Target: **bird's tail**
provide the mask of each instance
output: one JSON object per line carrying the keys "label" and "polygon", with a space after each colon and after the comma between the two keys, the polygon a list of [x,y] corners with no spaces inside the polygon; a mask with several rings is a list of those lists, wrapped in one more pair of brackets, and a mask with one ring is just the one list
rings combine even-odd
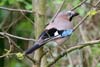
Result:
{"label": "bird's tail", "polygon": [[44,46],[37,43],[35,43],[32,47],[25,51],[25,55],[29,54],[33,52],[42,46]]}
{"label": "bird's tail", "polygon": [[33,46],[24,52],[24,54],[27,54],[25,55],[32,53],[33,52],[45,44],[43,37],[45,34],[41,34],[43,35],[40,35],[39,39],[37,40]]}

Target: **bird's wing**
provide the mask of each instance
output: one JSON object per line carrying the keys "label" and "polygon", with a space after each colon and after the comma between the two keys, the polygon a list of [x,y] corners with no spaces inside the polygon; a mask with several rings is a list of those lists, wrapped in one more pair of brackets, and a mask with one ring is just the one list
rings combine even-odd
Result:
{"label": "bird's wing", "polygon": [[54,36],[54,34],[57,30],[53,28],[48,30],[43,31],[39,37],[37,42],[35,42],[35,44],[29,49],[25,51],[25,54],[29,54],[33,52],[45,44],[46,42],[43,41],[46,39]]}
{"label": "bird's wing", "polygon": [[48,39],[48,40],[55,37],[60,36],[63,38],[68,36],[72,34],[72,30],[71,29],[65,30],[58,30],[54,28],[50,28],[52,29],[46,30],[44,32],[43,31],[39,37],[38,41],[32,46],[34,47],[32,47],[25,52],[25,54],[29,54],[33,52],[37,49],[44,45],[46,42],[44,40]]}

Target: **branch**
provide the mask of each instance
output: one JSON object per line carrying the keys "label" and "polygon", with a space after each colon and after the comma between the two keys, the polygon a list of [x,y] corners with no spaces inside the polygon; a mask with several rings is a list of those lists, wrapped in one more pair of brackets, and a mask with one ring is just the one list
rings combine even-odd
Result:
{"label": "branch", "polygon": [[11,11],[20,12],[32,13],[32,11],[19,9],[15,9],[3,7],[0,7],[0,9]]}
{"label": "branch", "polygon": [[100,0],[95,4],[95,8],[100,2]]}
{"label": "branch", "polygon": [[21,16],[18,16],[16,20],[16,17],[11,23],[11,25],[10,23],[6,29],[7,32],[14,24],[19,23],[17,22],[23,18],[22,14]]}
{"label": "branch", "polygon": [[73,8],[71,9],[72,11],[76,9],[86,2],[88,0],[83,0],[83,1]]}
{"label": "branch", "polygon": [[[73,28],[73,32],[74,31],[86,20],[89,15],[88,12],[85,17]],[[100,2],[100,0],[94,5],[96,7]],[[91,11],[91,10],[90,9],[90,11]]]}
{"label": "branch", "polygon": [[[23,52],[23,49],[22,49],[8,36],[7,35],[2,35],[7,38],[10,45],[10,49],[9,50],[8,49],[6,53],[1,56],[0,56],[1,59],[2,57],[6,57],[11,55],[15,55],[16,53],[11,53],[12,49],[13,46],[15,46],[20,52]],[[33,63],[36,63],[36,61],[30,57],[26,55],[23,56],[27,57],[28,59],[31,60]],[[12,46],[12,45],[14,45]]]}
{"label": "branch", "polygon": [[0,56],[0,58],[6,57],[9,56],[12,50],[13,46],[11,40],[8,36],[3,36],[7,38],[8,42],[10,45],[9,51],[8,49],[5,49],[6,53]]}
{"label": "branch", "polygon": [[83,43],[79,44],[76,46],[72,47],[68,49],[56,58],[54,61],[47,65],[47,67],[50,67],[54,64],[60,59],[64,56],[73,51],[77,49],[81,49],[87,46],[92,46],[98,44],[100,44],[100,40],[96,40],[94,41],[90,41]]}
{"label": "branch", "polygon": [[11,44],[9,50],[7,49],[4,50],[8,51],[4,54],[0,56],[0,58],[6,57],[9,56],[12,50],[13,46]]}
{"label": "branch", "polygon": [[0,32],[0,35],[6,36],[4,35],[10,36],[10,37],[19,39],[24,40],[35,41],[37,41],[35,39],[27,38],[17,36],[4,32]]}
{"label": "branch", "polygon": [[86,15],[77,25],[73,28],[73,32],[85,21],[88,17],[90,15]]}
{"label": "branch", "polygon": [[[23,49],[21,49],[11,38],[10,40],[17,49],[22,53],[23,53]],[[23,55],[26,57],[34,63],[36,63],[36,61],[27,55]],[[16,53],[15,52],[15,54],[16,54]]]}
{"label": "branch", "polygon": [[52,23],[56,17],[61,10],[66,0],[63,0],[62,4],[61,5],[55,14],[51,20]]}

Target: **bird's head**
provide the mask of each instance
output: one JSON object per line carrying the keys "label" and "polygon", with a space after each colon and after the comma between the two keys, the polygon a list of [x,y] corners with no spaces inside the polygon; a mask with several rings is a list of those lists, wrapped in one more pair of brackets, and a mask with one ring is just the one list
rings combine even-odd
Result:
{"label": "bird's head", "polygon": [[63,11],[59,13],[58,16],[63,18],[67,18],[70,22],[73,18],[74,17],[78,15],[80,14],[78,13],[77,13],[74,11]]}

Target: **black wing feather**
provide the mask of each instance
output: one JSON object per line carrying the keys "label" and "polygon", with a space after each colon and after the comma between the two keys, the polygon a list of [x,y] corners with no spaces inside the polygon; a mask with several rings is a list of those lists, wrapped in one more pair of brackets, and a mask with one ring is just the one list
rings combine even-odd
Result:
{"label": "black wing feather", "polygon": [[46,29],[43,33],[42,31],[42,34],[38,37],[44,39],[51,37],[53,37],[55,32],[58,30],[54,28],[51,29],[47,30]]}
{"label": "black wing feather", "polygon": [[[43,41],[45,39],[50,37],[54,37],[56,35],[54,35],[56,31],[60,34],[64,31],[61,30],[61,31],[56,30],[58,29],[53,28],[52,29],[46,30],[43,32],[41,34],[38,39]],[[33,52],[45,44],[45,43],[40,44],[39,42],[38,44],[38,40],[30,49],[26,50],[25,54],[29,54]]]}

